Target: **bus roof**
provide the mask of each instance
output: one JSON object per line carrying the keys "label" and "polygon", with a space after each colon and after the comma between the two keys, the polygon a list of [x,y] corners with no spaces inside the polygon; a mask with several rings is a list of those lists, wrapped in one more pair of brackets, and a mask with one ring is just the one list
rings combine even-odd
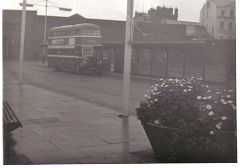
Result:
{"label": "bus roof", "polygon": [[53,27],[49,30],[51,31],[56,30],[71,29],[80,28],[87,29],[91,28],[89,29],[99,29],[101,28],[97,25],[89,23],[80,23],[82,24],[71,25],[67,25],[55,27]]}

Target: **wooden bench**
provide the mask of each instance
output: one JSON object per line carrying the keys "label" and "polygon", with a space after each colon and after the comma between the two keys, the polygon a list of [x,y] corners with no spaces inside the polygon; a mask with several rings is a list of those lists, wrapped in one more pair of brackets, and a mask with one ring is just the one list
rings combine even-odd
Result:
{"label": "wooden bench", "polygon": [[3,101],[3,125],[4,131],[10,132],[20,127],[22,127],[22,125],[20,121],[17,117],[13,110],[7,101]]}

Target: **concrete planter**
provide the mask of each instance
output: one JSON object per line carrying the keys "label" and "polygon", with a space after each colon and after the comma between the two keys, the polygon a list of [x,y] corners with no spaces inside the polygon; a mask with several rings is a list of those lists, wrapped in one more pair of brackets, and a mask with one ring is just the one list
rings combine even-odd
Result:
{"label": "concrete planter", "polygon": [[234,163],[237,162],[237,155],[236,136],[232,133],[221,133],[221,138],[215,138],[208,142],[206,139],[201,136],[196,132],[192,132],[180,129],[158,126],[148,123],[142,123],[143,126],[151,145],[156,156],[160,162],[167,163],[221,163],[230,162]]}

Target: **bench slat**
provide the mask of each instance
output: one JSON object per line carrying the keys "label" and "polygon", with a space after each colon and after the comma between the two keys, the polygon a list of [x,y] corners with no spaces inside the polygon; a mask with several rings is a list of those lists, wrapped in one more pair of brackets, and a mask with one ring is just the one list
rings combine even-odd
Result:
{"label": "bench slat", "polygon": [[7,101],[3,101],[3,115],[4,129],[5,129],[10,132],[20,127],[22,127],[22,125],[20,121],[17,117],[10,105],[9,105]]}
{"label": "bench slat", "polygon": [[18,122],[18,120],[15,114],[12,109],[8,103],[9,102],[5,102],[5,105],[7,112],[9,115],[10,120],[12,120],[14,122]]}
{"label": "bench slat", "polygon": [[4,110],[3,108],[4,115],[8,123],[9,122],[11,121],[11,118],[9,114],[5,105],[4,106]]}

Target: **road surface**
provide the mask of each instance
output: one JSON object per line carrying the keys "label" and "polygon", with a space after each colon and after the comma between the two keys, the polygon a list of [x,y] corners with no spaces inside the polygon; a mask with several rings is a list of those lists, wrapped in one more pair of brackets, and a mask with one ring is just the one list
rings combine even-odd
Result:
{"label": "road surface", "polygon": [[[121,114],[121,110],[122,84],[122,77],[119,76],[107,75],[98,76],[78,75],[68,72],[55,72],[51,69],[44,65],[40,63],[32,62],[24,62],[23,79],[23,83],[29,84],[63,94],[84,100],[106,107],[116,110]],[[135,110],[138,106],[141,100],[143,100],[148,88],[156,82],[151,80],[131,79],[130,96],[130,105],[129,110],[130,114],[134,115],[136,114]],[[18,62],[14,61],[3,61],[3,83],[5,79],[5,76],[10,75],[17,79],[18,77]]]}

